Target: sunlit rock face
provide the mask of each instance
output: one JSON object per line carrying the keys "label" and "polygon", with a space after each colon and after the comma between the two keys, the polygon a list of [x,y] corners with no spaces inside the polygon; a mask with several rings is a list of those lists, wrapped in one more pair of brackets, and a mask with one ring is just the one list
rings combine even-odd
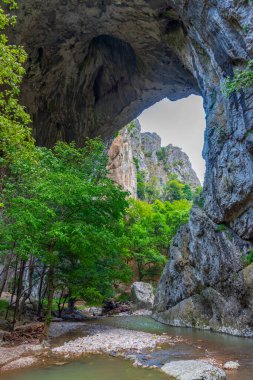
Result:
{"label": "sunlit rock face", "polygon": [[164,200],[164,188],[171,175],[176,175],[176,178],[183,183],[189,185],[193,191],[201,185],[197,176],[191,165],[189,158],[181,149],[171,144],[165,147],[161,147],[161,137],[155,133],[148,133],[150,132],[141,133],[141,126],[137,119],[135,121],[121,130],[113,140],[108,150],[110,177],[124,189],[130,193],[133,198],[138,198],[138,181],[137,174],[142,172],[144,184],[152,187],[157,199]]}
{"label": "sunlit rock face", "polygon": [[[198,94],[203,96],[207,125],[205,135],[204,157],[206,162],[203,209],[192,212],[189,225],[178,233],[172,246],[172,253],[177,250],[178,255],[186,255],[182,265],[177,265],[174,253],[161,280],[155,304],[155,316],[165,322],[172,323],[171,311],[180,325],[184,311],[189,310],[188,325],[195,325],[194,312],[185,301],[191,297],[198,298],[199,321],[203,317],[204,322],[197,325],[208,327],[216,325],[216,329],[232,332],[236,321],[241,321],[237,332],[252,331],[253,309],[253,291],[248,268],[243,269],[243,257],[252,249],[253,233],[252,205],[253,199],[253,89],[248,89],[226,99],[221,91],[224,78],[233,73],[234,68],[244,68],[247,61],[253,57],[253,15],[251,2],[244,0],[217,0],[213,1],[179,0],[67,0],[24,0],[20,2],[19,19],[16,32],[16,41],[24,44],[28,52],[27,75],[23,88],[22,99],[32,116],[35,136],[38,144],[52,146],[58,138],[68,141],[75,140],[81,145],[85,136],[98,136],[107,137],[136,117],[142,110],[165,97],[174,100],[193,94]],[[232,236],[231,242],[224,234],[214,240],[216,224],[225,224]],[[200,213],[209,231],[202,230],[195,234]],[[227,299],[234,300],[235,310],[225,307],[221,313],[221,306]],[[225,250],[227,255],[223,267],[230,267],[229,273],[219,270]],[[182,278],[193,283],[198,280],[199,286],[186,287]],[[219,272],[219,282],[209,281],[209,272],[216,278]],[[209,292],[208,303],[201,295],[205,289]],[[209,257],[204,264],[200,257]],[[234,280],[239,274],[240,280]]]}

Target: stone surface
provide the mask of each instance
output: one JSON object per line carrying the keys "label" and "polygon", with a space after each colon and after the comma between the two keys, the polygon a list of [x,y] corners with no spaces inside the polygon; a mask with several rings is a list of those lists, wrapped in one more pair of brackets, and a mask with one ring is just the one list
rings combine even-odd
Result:
{"label": "stone surface", "polygon": [[105,353],[118,352],[118,353],[129,350],[132,352],[142,352],[145,348],[154,349],[159,344],[173,342],[168,336],[163,336],[137,331],[100,326],[95,326],[89,330],[89,335],[65,343],[61,346],[52,349],[53,354],[68,354],[76,356],[79,356],[85,353]]}
{"label": "stone surface", "polygon": [[235,370],[239,368],[240,366],[241,365],[237,362],[233,361],[229,361],[225,363],[224,362],[223,368],[227,370]]}
{"label": "stone surface", "polygon": [[162,371],[178,380],[225,380],[226,378],[225,372],[208,361],[200,360],[187,360],[185,361],[176,361],[164,364],[161,369]]}
{"label": "stone surface", "polygon": [[1,368],[2,373],[3,372],[13,370],[17,370],[17,369],[29,367],[35,365],[37,362],[38,364],[38,359],[34,357],[30,356],[32,357],[23,357],[13,361],[7,364]]}
{"label": "stone surface", "polygon": [[15,361],[20,358],[25,356],[34,357],[34,356],[43,352],[44,348],[42,345],[28,344],[17,345],[19,346],[9,347],[0,347],[0,368],[2,368],[7,365],[7,364]]}
{"label": "stone surface", "polygon": [[253,263],[244,269],[244,258],[251,245],[240,238],[229,228],[224,225],[216,225],[199,207],[193,207],[189,225],[182,227],[173,240],[170,251],[170,261],[165,268],[159,284],[154,307],[154,316],[156,320],[174,325],[191,326],[239,335],[253,336],[252,324],[253,316],[253,304],[252,300],[253,288]]}
{"label": "stone surface", "polygon": [[[206,114],[206,127],[203,154],[206,161],[206,171],[202,204],[204,208],[191,213],[189,225],[179,232],[172,246],[171,261],[165,270],[159,287],[155,309],[156,316],[169,323],[171,307],[180,309],[184,300],[189,299],[199,306],[199,318],[192,320],[191,326],[204,319],[205,323],[198,323],[210,328],[214,325],[225,331],[233,330],[239,322],[240,331],[252,331],[252,316],[253,293],[248,282],[244,282],[243,256],[252,249],[253,151],[253,87],[226,98],[222,92],[222,86],[225,78],[233,74],[233,70],[245,68],[249,59],[253,59],[253,39],[252,4],[247,0],[233,0],[200,1],[192,0],[93,0],[72,1],[52,0],[23,0],[20,5],[14,41],[23,44],[28,51],[27,74],[22,91],[22,99],[32,116],[34,132],[38,144],[52,146],[58,138],[68,141],[75,139],[81,145],[85,136],[97,136],[108,137],[132,120],[144,109],[165,97],[174,100],[193,94],[202,95]],[[233,239],[228,238],[224,232],[215,232],[215,223],[226,225]],[[181,324],[181,314],[176,313],[173,319]],[[201,229],[199,217],[210,230]],[[199,276],[195,267],[200,270]],[[225,312],[221,311],[225,304]],[[231,306],[234,301],[235,309]]]}
{"label": "stone surface", "polygon": [[152,309],[154,301],[154,297],[153,288],[151,284],[143,282],[135,282],[132,284],[131,291],[132,297],[134,304],[137,309]]}
{"label": "stone surface", "polygon": [[170,144],[165,147],[161,147],[161,138],[155,133],[148,133],[150,132],[141,133],[141,126],[137,119],[133,123],[122,129],[112,142],[108,151],[109,161],[110,176],[115,182],[119,184],[127,191],[129,191],[132,197],[137,198],[137,172],[140,171],[144,174],[144,180],[146,184],[151,184],[155,190],[159,199],[164,199],[163,190],[164,186],[168,180],[169,175],[175,174],[180,181],[190,186],[193,190],[200,186],[200,182],[192,167],[188,157],[181,149]]}

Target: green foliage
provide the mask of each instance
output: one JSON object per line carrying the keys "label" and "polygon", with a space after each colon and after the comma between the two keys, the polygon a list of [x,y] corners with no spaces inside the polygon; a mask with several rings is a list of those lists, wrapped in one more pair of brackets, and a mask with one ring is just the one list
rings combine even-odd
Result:
{"label": "green foliage", "polygon": [[171,240],[180,226],[188,221],[191,204],[186,200],[170,203],[157,200],[152,204],[139,200],[131,200],[123,226],[124,231],[124,235],[122,239],[122,249],[128,261],[133,261],[136,265],[140,281],[144,278],[149,279],[155,278],[160,274],[165,262]]}
{"label": "green foliage", "polygon": [[193,195],[193,201],[195,202],[202,194],[203,188],[200,186],[199,186],[194,190]]}
{"label": "green foliage", "polygon": [[133,161],[135,166],[138,171],[139,168],[139,162],[137,158],[135,157],[134,156]]}
{"label": "green foliage", "polygon": [[156,177],[152,177],[149,181],[145,183],[145,198],[144,198],[148,203],[152,203],[157,199],[159,198],[158,181]]}
{"label": "green foliage", "polygon": [[145,198],[145,172],[141,170],[137,170],[137,195],[139,199],[144,200]]}
{"label": "green foliage", "polygon": [[160,150],[157,151],[156,154],[159,161],[164,161],[162,162],[166,163],[166,147],[161,147]]}
{"label": "green foliage", "polygon": [[135,129],[136,129],[136,125],[134,121],[130,122],[127,126],[127,129],[130,135],[132,135]]}
{"label": "green foliage", "polygon": [[99,300],[111,294],[114,281],[124,281],[128,279],[130,273],[118,251],[120,240],[120,220],[127,205],[125,198],[126,194],[107,177],[107,157],[104,146],[99,139],[87,140],[83,148],[76,148],[75,144],[58,143],[54,149],[37,148],[37,156],[38,160],[34,163],[23,157],[16,163],[10,176],[5,179],[3,195],[4,203],[0,240],[1,244],[1,250],[7,252],[15,246],[15,254],[26,261],[31,254],[40,262],[54,268],[54,287],[59,290],[67,288],[73,296],[87,297],[90,303],[92,296]]}
{"label": "green foliage", "polygon": [[[33,143],[30,130],[28,126],[30,119],[24,108],[19,103],[20,86],[25,72],[23,65],[27,57],[23,47],[10,44],[4,30],[8,27],[14,26],[16,18],[5,12],[2,5],[0,5],[0,92],[0,143],[1,147],[0,166],[0,170],[3,171],[8,162],[15,160],[20,154],[27,155],[31,154]],[[16,9],[16,2],[12,0],[2,0],[2,4],[8,5],[10,9]]]}
{"label": "green foliage", "polygon": [[129,293],[124,293],[120,294],[117,298],[116,296],[116,301],[120,302],[124,302],[131,301],[131,294]]}
{"label": "green foliage", "polygon": [[251,250],[247,256],[245,258],[245,264],[247,265],[251,265],[249,264],[253,263],[253,250]]}
{"label": "green foliage", "polygon": [[4,300],[0,300],[0,313],[2,313],[6,311],[9,306],[9,305],[8,301]]}
{"label": "green foliage", "polygon": [[227,230],[227,229],[226,225],[222,224],[218,224],[216,227],[216,231],[219,232],[223,232]]}
{"label": "green foliage", "polygon": [[181,200],[185,199],[189,201],[193,201],[193,194],[190,186],[179,181],[176,176],[170,176],[169,179],[164,187],[163,192],[163,199],[164,199],[171,202],[177,200]]}
{"label": "green foliage", "polygon": [[253,72],[252,68],[253,66],[253,62],[252,60],[248,62],[246,69],[242,70],[238,69],[235,70],[234,75],[232,78],[226,78],[223,85],[223,91],[224,93],[227,97],[234,93],[234,92],[250,88],[253,86]]}
{"label": "green foliage", "polygon": [[120,132],[118,131],[116,131],[113,136],[115,138],[119,136],[120,134]]}

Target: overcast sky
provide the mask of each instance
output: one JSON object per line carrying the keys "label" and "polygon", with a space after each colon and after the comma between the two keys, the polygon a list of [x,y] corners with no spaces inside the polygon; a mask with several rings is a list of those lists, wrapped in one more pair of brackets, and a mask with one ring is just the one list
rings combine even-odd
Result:
{"label": "overcast sky", "polygon": [[180,147],[189,157],[193,167],[202,183],[203,183],[205,168],[205,163],[202,157],[202,151],[204,140],[205,116],[203,108],[203,104],[202,97],[196,96],[190,96],[190,97],[173,102],[166,99],[162,100],[143,112],[138,118],[142,127],[142,132],[155,132],[161,136],[163,146],[170,144]]}

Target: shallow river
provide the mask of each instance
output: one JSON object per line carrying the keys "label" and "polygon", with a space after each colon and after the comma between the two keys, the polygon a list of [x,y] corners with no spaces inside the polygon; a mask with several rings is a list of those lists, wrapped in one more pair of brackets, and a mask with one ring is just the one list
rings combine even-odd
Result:
{"label": "shallow river", "polygon": [[[227,380],[253,380],[253,338],[242,338],[205,331],[183,328],[170,327],[156,322],[148,317],[127,316],[123,317],[104,318],[90,323],[96,323],[159,334],[166,333],[173,337],[178,336],[182,337],[183,341],[173,346],[168,346],[154,351],[146,364],[160,366],[164,363],[173,360],[182,360],[202,358],[214,358],[218,362],[223,363],[230,360],[238,360],[241,365],[239,371],[227,372]],[[1,376],[1,380],[88,380],[154,380],[170,379],[158,370],[150,369],[134,368],[131,362],[118,358],[102,355],[94,355],[81,360],[77,361],[61,366],[51,366],[47,368],[37,369],[33,369],[13,375],[5,377]]]}

